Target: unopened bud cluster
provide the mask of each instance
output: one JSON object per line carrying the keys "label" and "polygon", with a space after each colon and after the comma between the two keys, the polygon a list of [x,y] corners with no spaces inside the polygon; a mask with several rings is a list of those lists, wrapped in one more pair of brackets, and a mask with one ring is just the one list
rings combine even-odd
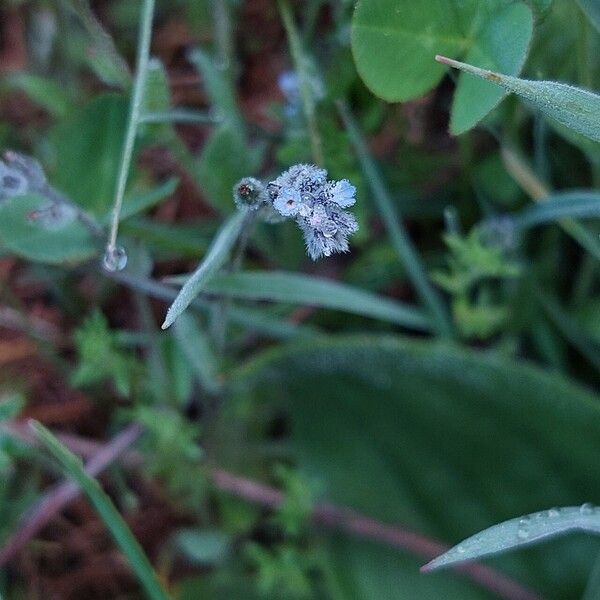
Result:
{"label": "unopened bud cluster", "polygon": [[245,207],[254,210],[260,209],[266,215],[273,213],[281,217],[295,219],[303,234],[308,255],[314,260],[337,253],[349,251],[348,237],[359,229],[354,215],[344,209],[352,206],[355,202],[356,188],[346,180],[328,180],[326,171],[313,165],[300,164],[293,166],[265,186],[259,181],[253,178],[242,179],[234,188],[234,196],[236,204],[239,208]]}

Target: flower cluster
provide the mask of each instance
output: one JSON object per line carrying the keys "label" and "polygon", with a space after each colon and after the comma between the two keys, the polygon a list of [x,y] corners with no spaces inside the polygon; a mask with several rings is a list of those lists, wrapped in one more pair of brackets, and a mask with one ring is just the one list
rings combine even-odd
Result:
{"label": "flower cluster", "polygon": [[247,178],[240,181],[234,189],[234,197],[238,208],[245,207],[255,210],[260,208],[266,214],[270,212],[281,217],[295,219],[303,234],[308,254],[313,260],[349,250],[348,237],[358,230],[358,225],[353,215],[345,210],[355,203],[356,188],[346,180],[335,181],[327,180],[327,172],[313,165],[299,164],[292,167],[267,184],[266,189],[257,179]]}
{"label": "flower cluster", "polygon": [[293,166],[267,185],[267,190],[275,210],[285,217],[295,218],[304,236],[308,254],[313,260],[336,253],[349,251],[348,237],[357,231],[358,225],[353,215],[343,209],[352,206],[355,202],[356,188],[346,180],[336,181],[327,180],[327,171],[312,165],[301,164]]}

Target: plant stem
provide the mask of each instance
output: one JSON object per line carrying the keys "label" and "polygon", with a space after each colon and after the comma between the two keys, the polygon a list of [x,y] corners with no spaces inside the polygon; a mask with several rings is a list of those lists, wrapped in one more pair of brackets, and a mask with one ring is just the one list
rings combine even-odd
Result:
{"label": "plant stem", "polygon": [[354,118],[347,105],[342,101],[337,101],[339,112],[371,188],[376,204],[388,230],[391,241],[406,269],[407,274],[423,302],[429,309],[434,319],[436,331],[440,335],[446,337],[453,337],[453,328],[445,306],[441,297],[430,282],[420,257],[410,239],[402,221],[399,216],[381,175],[370,153]]}
{"label": "plant stem", "polygon": [[130,104],[129,118],[123,147],[113,207],[111,227],[107,244],[107,253],[115,252],[120,215],[137,132],[145,89],[146,76],[148,67],[151,37],[155,0],[143,0],[142,11],[139,34],[136,72]]}
{"label": "plant stem", "polygon": [[311,86],[310,76],[307,70],[308,59],[302,47],[302,43],[300,35],[296,26],[288,0],[278,0],[279,9],[286,32],[295,69],[299,79],[301,97],[310,139],[313,159],[317,165],[323,165],[324,161],[322,146],[322,142],[318,128],[316,116],[314,95]]}
{"label": "plant stem", "polygon": [[[518,153],[506,146],[502,146],[501,151],[502,159],[506,169],[517,183],[535,202],[542,203],[551,196],[552,191],[548,185],[542,181],[538,177],[524,160],[520,157]],[[573,238],[597,260],[600,260],[600,244],[595,234],[579,222],[571,218],[560,219],[559,224],[565,232]]]}
{"label": "plant stem", "polygon": [[[14,556],[23,549],[29,540],[33,537],[61,511],[66,506],[79,497],[81,490],[77,483],[66,481],[52,489],[41,497],[35,508],[27,514],[14,534],[4,544],[0,551],[0,567],[4,567]],[[132,424],[104,445],[89,446],[91,451],[85,470],[89,476],[96,477],[133,445],[142,433],[142,427],[138,424]],[[9,429],[7,433],[16,435],[24,441],[30,444],[35,443],[36,439],[27,430],[15,431]],[[67,445],[72,446],[63,437],[61,439]],[[77,448],[78,452],[83,448]]]}
{"label": "plant stem", "polygon": [[[391,525],[378,521],[344,506],[321,503],[314,506],[311,516],[314,522],[327,528],[342,531],[379,542],[427,559],[432,558],[445,551],[448,547],[434,539],[397,525]],[[252,503],[273,510],[279,508],[285,501],[285,494],[280,490],[218,468],[211,468],[209,474],[216,489]],[[482,587],[507,600],[542,600],[541,596],[495,569],[475,563],[471,563],[455,569]],[[41,528],[78,496],[79,490],[74,486],[74,495],[65,497],[51,491],[34,507],[27,522],[35,522],[36,526],[22,532],[19,548],[11,553],[7,560],[0,564],[6,564]],[[88,468],[95,460],[96,455],[108,454],[109,447],[116,446],[117,437],[106,446],[87,439],[63,434],[59,438],[71,451],[92,457],[88,463]],[[123,453],[121,440],[119,451],[121,462],[134,467],[141,465],[141,457],[134,449]],[[10,434],[29,444],[36,443],[28,431],[14,427],[8,430]],[[133,425],[116,437],[129,436],[126,444],[130,445],[142,431],[139,425]],[[118,454],[111,448],[111,461]]]}
{"label": "plant stem", "polygon": [[[435,556],[448,547],[435,540],[400,526],[389,525],[366,516],[346,507],[325,503],[314,505],[311,517],[316,524],[332,529],[356,535],[361,538],[374,540],[421,557]],[[243,478],[221,469],[212,469],[211,476],[214,484],[218,489],[250,502],[272,509],[278,509],[285,501],[285,495],[282,491],[249,479]],[[499,572],[487,566],[474,563],[455,568],[482,587],[492,592],[498,597],[513,600],[542,600],[539,595]]]}
{"label": "plant stem", "polygon": [[600,373],[600,358],[597,345],[588,338],[587,333],[574,318],[561,307],[555,298],[540,291],[538,295],[539,302],[550,320],[567,341]]}
{"label": "plant stem", "polygon": [[217,68],[230,74],[232,69],[233,45],[231,22],[228,4],[228,0],[213,0],[215,35],[217,55]]}

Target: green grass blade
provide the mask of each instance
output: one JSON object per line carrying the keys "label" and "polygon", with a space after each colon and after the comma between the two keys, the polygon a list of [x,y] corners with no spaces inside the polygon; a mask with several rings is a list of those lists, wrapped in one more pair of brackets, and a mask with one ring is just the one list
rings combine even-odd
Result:
{"label": "green grass blade", "polygon": [[425,331],[430,330],[432,325],[424,314],[416,308],[391,299],[376,295],[348,285],[325,279],[306,275],[277,271],[273,272],[245,272],[217,275],[204,285],[203,290],[208,293],[221,294],[242,299],[294,303],[333,309],[395,323],[408,328]]}
{"label": "green grass blade", "polygon": [[[241,327],[261,333],[272,338],[286,340],[294,338],[314,338],[322,333],[315,327],[302,325],[280,318],[272,316],[262,309],[255,309],[238,306],[231,306],[229,310],[230,319]],[[131,274],[121,272],[119,273],[112,273],[108,276],[113,280],[155,298],[167,301],[173,301],[177,296],[177,290],[152,280],[141,278]],[[214,302],[198,296],[190,303],[190,308],[207,313],[214,309]]]}
{"label": "green grass blade", "polygon": [[238,211],[228,219],[217,234],[210,247],[204,259],[182,288],[168,310],[162,328],[166,330],[188,306],[203,288],[209,278],[213,276],[224,264],[229,258],[231,251],[248,219],[248,212]]}
{"label": "green grass blade", "polygon": [[139,119],[139,123],[161,124],[166,123],[196,123],[207,124],[219,122],[219,119],[214,115],[204,112],[192,109],[183,109],[173,109],[159,112],[157,111],[143,113]]}
{"label": "green grass blade", "polygon": [[596,559],[587,583],[585,589],[584,594],[581,600],[598,600],[600,597],[600,554]]}
{"label": "green grass blade", "polygon": [[520,229],[527,229],[542,224],[561,220],[565,218],[589,218],[600,217],[600,193],[584,190],[554,194],[546,199],[543,203],[529,207],[515,216],[515,225]]}
{"label": "green grass blade", "polygon": [[453,329],[448,312],[440,295],[430,282],[420,257],[411,241],[401,220],[375,163],[370,154],[356,122],[348,107],[342,102],[338,102],[338,109],[344,124],[370,186],[379,212],[385,223],[391,241],[406,269],[407,274],[422,300],[431,312],[435,320],[435,328],[438,333],[446,337],[452,337]]}
{"label": "green grass blade", "polygon": [[225,72],[219,69],[213,58],[197,47],[188,53],[188,59],[202,78],[203,88],[209,97],[211,105],[221,119],[221,123],[227,125],[240,135],[244,135],[245,127],[244,120],[238,107],[236,92],[229,77],[227,77]]}
{"label": "green grass blade", "polygon": [[583,357],[600,372],[600,353],[597,345],[592,342],[577,321],[563,309],[560,305],[552,296],[539,293],[539,300],[544,310],[554,325],[560,332]]}
{"label": "green grass blade", "polygon": [[[501,151],[503,162],[510,175],[529,196],[537,203],[542,204],[554,195],[545,183],[541,181],[525,161],[514,151],[505,145]],[[562,219],[558,222],[562,229],[598,260],[600,260],[600,242],[597,235],[580,223],[570,217]]]}
{"label": "green grass blade", "polygon": [[483,69],[442,56],[435,56],[438,61],[496,84],[511,93],[515,93],[548,116],[569,128],[595,141],[600,141],[600,96],[590,91],[554,81],[532,81],[518,78]]}
{"label": "green grass blade", "polygon": [[149,598],[153,600],[167,600],[170,598],[163,589],[151,564],[122,517],[110,499],[104,492],[96,479],[87,474],[81,461],[62,444],[51,432],[38,422],[32,421],[31,426],[40,442],[58,462],[66,474],[77,483],[93,505],[102,520],[110,532],[113,538],[127,559]]}
{"label": "green grass blade", "polygon": [[420,568],[424,573],[452,566],[467,561],[473,560],[518,548],[531,545],[541,541],[575,531],[585,531],[595,533],[600,533],[600,512],[597,507],[587,504],[581,506],[558,508],[553,508],[513,519],[500,523],[482,531],[468,538]]}
{"label": "green grass blade", "polygon": [[89,0],[62,0],[62,4],[75,14],[86,31],[91,44],[88,50],[88,64],[102,81],[107,84],[117,86],[123,89],[127,88],[131,82],[131,75],[127,62],[119,52],[112,38],[99,21],[90,7]]}

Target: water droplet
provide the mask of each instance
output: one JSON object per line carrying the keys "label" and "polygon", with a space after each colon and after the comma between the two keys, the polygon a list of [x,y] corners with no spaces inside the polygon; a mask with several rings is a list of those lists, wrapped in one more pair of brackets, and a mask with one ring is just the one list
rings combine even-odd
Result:
{"label": "water droplet", "polygon": [[588,515],[593,513],[595,508],[593,504],[588,502],[583,504],[580,507],[580,514],[584,515]]}
{"label": "water droplet", "polygon": [[311,211],[310,207],[305,204],[300,204],[299,208],[298,209],[298,214],[303,217],[307,217],[310,215]]}
{"label": "water droplet", "polygon": [[107,248],[102,261],[102,265],[104,269],[110,272],[122,271],[126,266],[128,257],[124,248],[120,246]]}
{"label": "water droplet", "polygon": [[324,237],[329,238],[333,237],[337,233],[338,229],[334,222],[332,221],[328,221],[323,225],[322,232],[324,236]]}
{"label": "water droplet", "polygon": [[559,516],[560,514],[560,510],[557,508],[552,508],[547,511],[547,513],[548,517],[553,518],[555,518]]}
{"label": "water droplet", "polygon": [[531,517],[524,517],[519,520],[519,527],[517,533],[517,537],[522,540],[527,539],[530,534],[529,528],[531,520]]}
{"label": "water droplet", "polygon": [[466,548],[462,545],[458,545],[456,548],[456,552],[460,554],[464,554],[466,552]]}

